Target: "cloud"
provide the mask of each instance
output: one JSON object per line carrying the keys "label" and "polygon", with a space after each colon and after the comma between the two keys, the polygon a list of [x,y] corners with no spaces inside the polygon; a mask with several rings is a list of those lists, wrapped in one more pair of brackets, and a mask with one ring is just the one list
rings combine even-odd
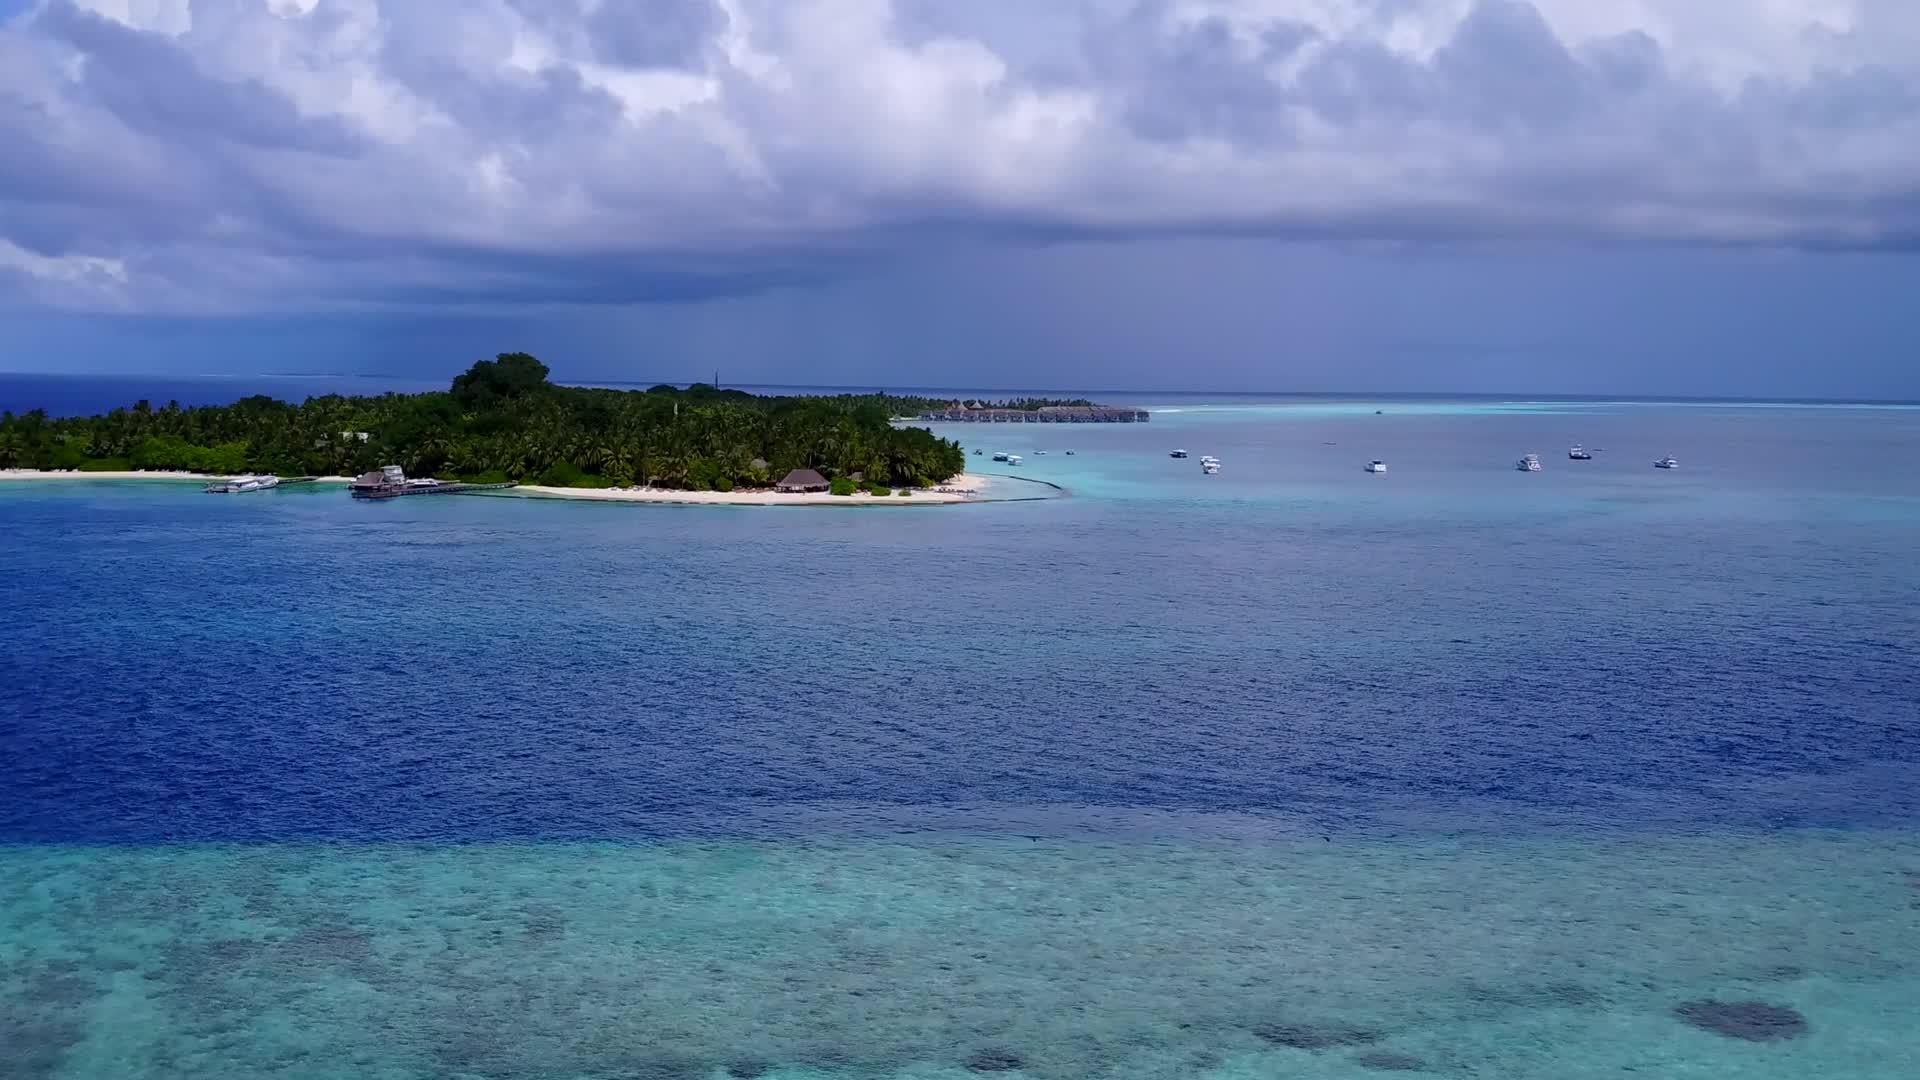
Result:
{"label": "cloud", "polygon": [[[1084,0],[1072,6],[998,0],[442,0],[46,0],[0,30],[0,251],[10,252],[0,294],[26,303],[205,312],[355,306],[679,301],[780,287],[883,266],[889,258],[957,238],[998,244],[1180,232],[1292,237],[1351,244],[1632,242],[1906,250],[1920,234],[1920,7],[1901,0],[1321,0]],[[22,275],[20,266],[117,267],[106,288],[98,273]]]}

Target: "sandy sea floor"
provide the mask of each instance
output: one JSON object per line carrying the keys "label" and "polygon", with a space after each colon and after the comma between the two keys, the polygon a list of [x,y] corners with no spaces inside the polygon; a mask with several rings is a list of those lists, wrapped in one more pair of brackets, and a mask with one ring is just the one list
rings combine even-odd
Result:
{"label": "sandy sea floor", "polygon": [[[49,847],[0,850],[0,1006],[13,1076],[38,1078],[276,1076],[831,1080],[840,1077],[1264,1078],[1405,1075],[1572,1078],[1638,1076],[1910,1080],[1920,1062],[1920,849],[1911,833],[1799,833],[1231,843],[986,840],[621,845]],[[1766,1005],[1775,1029],[1726,1033],[1690,1021],[1710,1002]]]}

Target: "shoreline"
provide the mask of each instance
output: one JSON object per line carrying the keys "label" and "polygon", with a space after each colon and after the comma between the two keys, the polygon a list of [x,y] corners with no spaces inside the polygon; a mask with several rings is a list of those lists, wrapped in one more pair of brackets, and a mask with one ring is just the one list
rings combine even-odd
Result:
{"label": "shoreline", "polygon": [[[196,482],[204,483],[227,480],[242,474],[212,474],[184,471],[154,470],[96,471],[66,470],[40,470],[9,468],[0,470],[0,481],[15,480],[43,480],[47,481],[70,480],[118,480]],[[353,478],[344,476],[319,476],[303,482],[318,484],[349,484]]]}
{"label": "shoreline", "polygon": [[[1010,475],[962,473],[933,489],[914,489],[913,496],[875,496],[862,491],[850,496],[836,496],[829,493],[783,493],[767,490],[725,492],[627,488],[565,488],[526,484],[487,494],[491,496],[641,504],[765,506],[906,506],[1025,501],[1064,497],[1067,489],[1047,481]],[[162,470],[103,471],[0,469],[0,481],[135,481],[189,483],[210,483],[230,478],[224,475]],[[307,481],[314,484],[346,485],[353,479],[345,476],[326,476]],[[1020,492],[1026,484],[1038,489],[1034,495]]]}
{"label": "shoreline", "polygon": [[[1014,501],[1022,497],[1007,495],[1008,481],[1018,481],[1024,478],[962,473],[933,489],[915,489],[912,497],[870,495],[863,490],[847,497],[826,493],[783,493],[767,490],[725,492],[627,488],[562,488],[523,484],[499,493],[495,496],[645,504],[765,506],[912,506]],[[1064,489],[1054,488],[1063,495]]]}

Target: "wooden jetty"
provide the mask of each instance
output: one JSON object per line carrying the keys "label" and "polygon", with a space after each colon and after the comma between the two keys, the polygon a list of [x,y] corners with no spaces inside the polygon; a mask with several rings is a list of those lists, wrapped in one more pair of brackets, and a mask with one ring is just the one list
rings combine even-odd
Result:
{"label": "wooden jetty", "polygon": [[382,499],[418,495],[456,494],[500,490],[515,486],[512,482],[483,484],[447,482],[430,479],[408,479],[399,466],[387,466],[379,471],[366,473],[352,481],[349,487],[350,497],[358,499]]}
{"label": "wooden jetty", "polygon": [[350,486],[350,497],[361,499],[381,499],[405,496],[474,493],[507,489],[516,486],[513,482],[485,484],[434,481],[424,483],[416,481],[405,485],[382,485],[371,487]]}
{"label": "wooden jetty", "polygon": [[954,403],[945,408],[922,413],[918,418],[923,421],[993,423],[1142,423],[1150,421],[1151,415],[1147,410],[1133,407],[1099,406],[1047,406],[1032,410],[996,408],[969,408],[959,403]]}

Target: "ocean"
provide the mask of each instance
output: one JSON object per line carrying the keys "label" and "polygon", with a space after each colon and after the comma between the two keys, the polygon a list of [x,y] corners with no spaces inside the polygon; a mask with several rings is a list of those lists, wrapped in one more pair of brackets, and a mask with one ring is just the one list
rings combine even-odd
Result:
{"label": "ocean", "polygon": [[874,1080],[1364,1077],[1914,1077],[1920,1060],[1920,492],[1920,408],[1730,403],[1273,399],[1148,395],[1149,425],[938,427],[1071,493],[1040,502],[874,509],[606,505],[488,497],[352,502],[335,488],[209,499],[190,484],[74,480],[0,483],[0,1076],[43,1078],[287,1077]]}

